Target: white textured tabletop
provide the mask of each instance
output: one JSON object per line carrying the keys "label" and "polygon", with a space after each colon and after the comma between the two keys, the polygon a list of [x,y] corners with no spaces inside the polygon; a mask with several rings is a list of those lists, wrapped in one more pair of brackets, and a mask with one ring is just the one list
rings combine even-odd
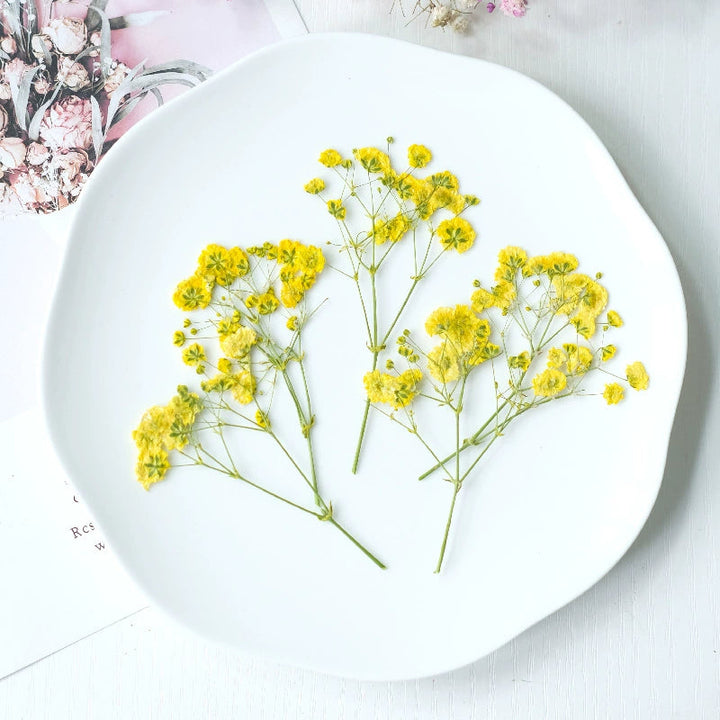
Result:
{"label": "white textured tabletop", "polygon": [[[704,0],[609,3],[571,0],[534,0],[524,20],[480,15],[474,31],[463,37],[388,14],[389,0],[297,0],[310,32],[341,30],[384,34],[505,64],[539,80],[571,104],[599,134],[670,247],[681,276],[688,305],[690,341],[687,375],[672,437],[667,468],[656,507],[636,543],[614,569],[586,594],[487,658],[452,674],[416,682],[360,684],[291,669],[266,666],[210,646],[171,626],[153,610],[145,610],[0,682],[0,718],[103,718],[137,718],[350,719],[593,718],[694,720],[720,717],[720,571],[718,566],[720,499],[720,408],[717,377],[720,258],[720,5]],[[464,118],[448,126],[448,133],[482,134],[482,118]],[[668,344],[673,342],[673,327],[667,327]]]}

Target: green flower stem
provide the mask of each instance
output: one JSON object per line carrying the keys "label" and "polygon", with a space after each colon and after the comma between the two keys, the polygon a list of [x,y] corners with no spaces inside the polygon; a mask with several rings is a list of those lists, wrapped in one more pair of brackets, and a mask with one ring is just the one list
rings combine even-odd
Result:
{"label": "green flower stem", "polygon": [[445,553],[451,525],[456,501],[461,485],[460,483],[454,482],[454,490],[443,539],[436,568],[434,572],[436,574],[440,573]]}
{"label": "green flower stem", "polygon": [[[368,398],[365,404],[361,426],[353,462],[352,469],[352,473],[356,475],[358,466],[368,419],[370,406],[371,404]],[[373,370],[375,369],[377,358],[375,356]]]}
{"label": "green flower stem", "polygon": [[270,433],[270,435],[277,444],[306,483],[311,490],[315,493],[315,489],[311,481],[297,463],[284,445],[272,430],[268,431],[263,430]]}
{"label": "green flower stem", "polygon": [[[574,394],[574,390],[560,395],[546,398],[538,402],[533,402],[521,408],[514,413],[507,416],[498,426],[485,435],[493,435],[492,438],[461,478],[461,482],[465,479],[494,442],[500,437],[510,422],[531,409],[536,408],[549,402],[560,400],[564,398],[570,397]],[[506,400],[498,411],[494,413],[478,432],[469,439],[464,441],[461,445],[459,450],[446,457],[442,462],[435,465],[418,478],[421,480],[424,479],[441,467],[447,462],[470,447],[476,444],[481,437],[482,432],[497,415],[505,405],[512,401]]]}
{"label": "green flower stem", "polygon": [[385,564],[381,561],[366,548],[353,536],[332,517],[331,517],[326,521],[334,526],[379,567],[382,569],[387,569]]}
{"label": "green flower stem", "polygon": [[[336,528],[381,569],[386,569],[385,565],[332,517],[332,506],[328,507],[319,493],[314,452],[312,441],[312,428],[307,425],[312,422],[312,410],[308,384],[303,359],[299,361],[307,405],[307,417],[287,370],[283,370],[282,374],[295,404],[300,422],[303,426],[303,432],[307,441],[311,477],[309,483],[313,489],[316,505],[321,509],[320,513],[310,511],[319,519],[330,523]],[[307,483],[308,477],[298,468],[297,464],[292,461]]]}
{"label": "green flower stem", "polygon": [[458,494],[462,485],[462,480],[460,476],[460,420],[463,407],[463,401],[467,380],[467,374],[463,379],[458,401],[454,410],[455,416],[455,435],[456,439],[455,466],[455,476],[453,480],[454,490],[444,534],[437,566],[434,572],[437,574],[440,572],[443,561],[452,521],[455,506]]}
{"label": "green flower stem", "polygon": [[510,400],[505,400],[496,411],[488,419],[475,434],[461,443],[458,449],[440,461],[420,476],[418,479],[423,480],[445,465],[448,462],[452,460],[465,450],[470,447],[476,444],[481,437],[483,433],[491,423],[495,420],[505,407],[509,404]]}
{"label": "green flower stem", "polygon": [[[408,303],[421,277],[417,276],[414,280],[400,308],[396,314],[392,322],[378,346],[377,339],[377,297],[375,279],[375,273],[372,278],[373,320],[373,336],[372,340],[373,350],[371,351],[373,355],[372,372],[377,368],[379,352],[378,347],[382,347],[385,345],[394,329],[400,320],[401,315]],[[368,420],[370,405],[369,398],[365,403],[361,425],[352,467],[352,473],[356,475],[358,467]]]}

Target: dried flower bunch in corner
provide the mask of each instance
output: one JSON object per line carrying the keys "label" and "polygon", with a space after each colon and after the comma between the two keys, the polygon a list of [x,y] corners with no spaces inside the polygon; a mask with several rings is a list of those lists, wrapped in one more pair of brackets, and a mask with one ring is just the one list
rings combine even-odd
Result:
{"label": "dried flower bunch in corner", "polygon": [[[504,15],[516,18],[523,17],[527,10],[527,0],[499,0],[499,2],[483,2],[479,0],[417,0],[412,10],[412,20],[426,15],[428,24],[434,27],[450,28],[459,33],[465,33],[470,26],[472,16],[478,11],[493,13],[498,9]],[[403,14],[406,14],[401,0],[394,0],[391,8],[398,6]]]}
{"label": "dried flower bunch in corner", "polygon": [[[194,274],[178,284],[173,299],[178,308],[189,313],[182,328],[174,333],[173,343],[182,349],[182,359],[202,378],[198,394],[182,384],[168,405],[149,408],[133,435],[138,454],[136,476],[146,490],[164,478],[171,468],[200,466],[214,471],[337,529],[379,567],[386,567],[336,519],[333,505],[322,492],[318,475],[313,434],[316,419],[305,366],[312,356],[303,345],[304,329],[317,309],[307,305],[307,295],[326,265],[321,249],[287,239],[246,249],[209,244],[200,255]],[[252,455],[275,452],[311,503],[273,487],[273,477],[254,477],[247,467],[248,446],[253,448]],[[278,418],[295,415],[294,434]],[[305,449],[301,458],[298,453],[299,446]]]}
{"label": "dried flower bunch in corner", "polygon": [[208,69],[188,61],[176,61],[151,67],[129,67],[111,55],[111,34],[113,30],[145,24],[161,13],[145,12],[110,18],[105,11],[109,0],[91,0],[83,18],[61,16],[58,12],[69,4],[50,0],[3,0],[0,8],[3,30],[0,41],[0,208],[4,214],[23,212],[50,212],[65,207],[77,198],[86,179],[109,146],[108,133],[149,94],[162,104],[160,88],[168,84],[196,85],[209,75]]}

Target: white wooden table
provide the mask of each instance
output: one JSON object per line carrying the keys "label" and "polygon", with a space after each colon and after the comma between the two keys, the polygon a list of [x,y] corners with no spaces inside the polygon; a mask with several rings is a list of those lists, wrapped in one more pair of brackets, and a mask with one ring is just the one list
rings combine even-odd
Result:
{"label": "white wooden table", "polygon": [[[720,546],[720,409],[717,372],[719,351],[717,315],[720,301],[720,4],[705,0],[634,2],[531,0],[532,10],[523,21],[482,16],[473,33],[463,38],[388,15],[389,0],[297,0],[310,31],[351,30],[389,35],[499,62],[538,79],[574,106],[599,134],[668,243],[679,269],[688,303],[690,334],[688,372],[672,438],[665,478],[656,507],[635,545],[610,574],[581,598],[475,665],[436,679],[394,684],[362,684],[258,663],[212,647],[171,626],[153,610],[146,610],[0,682],[0,718],[103,719],[209,718],[276,719],[420,719],[523,718],[695,719],[720,717],[720,570],[717,563]],[[448,132],[483,133],[482,118],[468,118]],[[668,342],[673,343],[673,327],[668,327]]]}

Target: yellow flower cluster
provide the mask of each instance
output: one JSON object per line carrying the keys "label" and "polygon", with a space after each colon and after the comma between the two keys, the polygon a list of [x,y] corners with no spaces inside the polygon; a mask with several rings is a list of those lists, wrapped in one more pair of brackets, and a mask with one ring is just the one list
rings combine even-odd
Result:
{"label": "yellow flower cluster", "polygon": [[368,398],[372,403],[385,403],[391,405],[395,410],[408,406],[417,394],[417,388],[422,379],[422,372],[417,369],[409,369],[398,375],[393,375],[376,370],[366,373],[363,380]]}
{"label": "yellow flower cluster", "polygon": [[471,306],[475,312],[480,313],[485,310],[495,307],[501,310],[504,316],[508,313],[517,297],[517,271],[525,272],[528,260],[526,252],[521,248],[514,246],[509,246],[499,251],[498,258],[499,263],[494,276],[496,285],[489,291],[481,287],[474,291],[471,297]]}
{"label": "yellow flower cluster", "polygon": [[388,241],[395,243],[402,239],[405,235],[413,226],[413,222],[403,211],[392,218],[384,221],[378,221],[373,233],[376,244],[381,245]]}
{"label": "yellow flower cluster", "polygon": [[132,433],[138,452],[136,477],[146,490],[153,484],[163,479],[170,466],[168,453],[173,450],[181,450],[188,444],[196,417],[202,409],[202,403],[197,395],[188,391],[186,386],[180,385],[177,394],[167,406],[156,406],[149,409],[143,416],[136,430]]}
{"label": "yellow flower cluster", "polygon": [[550,397],[557,395],[565,389],[567,385],[567,378],[564,373],[556,369],[548,368],[533,378],[532,382],[533,390],[537,396]]}
{"label": "yellow flower cluster", "polygon": [[319,178],[315,178],[310,181],[304,186],[305,191],[310,194],[318,194],[325,189],[325,184],[323,180]]}
{"label": "yellow flower cluster", "polygon": [[472,245],[476,236],[475,232],[470,223],[463,218],[455,217],[454,218],[445,220],[440,223],[437,229],[437,235],[444,249],[450,250],[454,250],[461,254],[468,250]]}
{"label": "yellow flower cluster", "polygon": [[270,286],[264,293],[258,294],[251,294],[246,297],[244,302],[247,308],[252,310],[256,310],[259,315],[271,315],[279,306],[279,301],[272,286]]}
{"label": "yellow flower cluster", "polygon": [[561,370],[566,368],[569,375],[581,375],[587,373],[593,364],[594,354],[590,348],[570,343],[566,343],[560,348],[552,348],[548,351],[547,362],[547,368]]}
{"label": "yellow flower cluster", "polygon": [[257,333],[251,328],[240,325],[231,333],[220,336],[220,347],[227,358],[236,359],[242,359],[247,356],[251,348],[257,341]]}
{"label": "yellow flower cluster", "polygon": [[238,247],[226,248],[216,244],[210,244],[202,252],[198,260],[196,271],[191,277],[180,282],[176,288],[173,298],[174,303],[182,310],[189,311],[206,308],[211,301],[213,288],[217,285],[228,286],[237,279],[246,275],[250,269],[248,257],[244,251]]}
{"label": "yellow flower cluster", "polygon": [[639,391],[647,389],[649,384],[649,377],[642,363],[637,361],[627,366],[626,371],[626,377],[630,386],[634,389]]}
{"label": "yellow flower cluster", "polygon": [[[395,216],[376,220],[373,235],[376,243],[397,242],[413,227],[417,220],[429,220],[438,210],[447,209],[456,216],[469,207],[480,203],[475,195],[464,195],[460,193],[458,180],[451,172],[444,171],[421,178],[414,176],[413,170],[425,167],[432,159],[432,152],[423,145],[413,144],[408,149],[409,170],[398,171],[394,169],[387,153],[375,147],[364,147],[353,150],[354,159],[370,174],[378,175],[385,186],[395,191],[400,200],[411,202],[415,208],[413,213],[403,210]],[[436,232],[444,248],[463,252],[471,247],[475,238],[475,233],[469,222],[457,218],[442,222]],[[330,169],[340,165],[349,168],[354,161],[342,157],[336,150],[328,149],[321,153],[319,162]],[[341,222],[346,216],[346,209],[342,199],[331,199],[326,201],[328,212]],[[326,186],[322,179],[316,178],[305,184],[305,190],[312,194],[319,194]]]}
{"label": "yellow flower cluster", "polygon": [[491,327],[487,319],[479,318],[469,305],[457,305],[453,307],[439,307],[426,319],[425,328],[428,335],[439,337],[442,342],[428,353],[428,370],[433,377],[442,383],[450,383],[467,374],[470,369],[500,354],[500,349],[496,344],[489,342]]}
{"label": "yellow flower cluster", "polygon": [[289,240],[282,240],[278,247],[278,262],[281,266],[280,279],[282,284],[281,291],[281,301],[286,308],[294,308],[301,301],[305,294],[315,283],[319,275],[325,267],[325,258],[320,248]]}
{"label": "yellow flower cluster", "polygon": [[[267,242],[262,246],[248,248],[248,253],[270,260],[275,260],[280,267],[280,277],[281,285],[280,300],[286,308],[295,308],[306,293],[314,284],[325,266],[325,258],[320,248],[284,238],[277,246]],[[246,301],[247,308],[256,308],[259,314],[270,314],[276,310],[280,304],[272,287],[262,295],[250,295]]]}

